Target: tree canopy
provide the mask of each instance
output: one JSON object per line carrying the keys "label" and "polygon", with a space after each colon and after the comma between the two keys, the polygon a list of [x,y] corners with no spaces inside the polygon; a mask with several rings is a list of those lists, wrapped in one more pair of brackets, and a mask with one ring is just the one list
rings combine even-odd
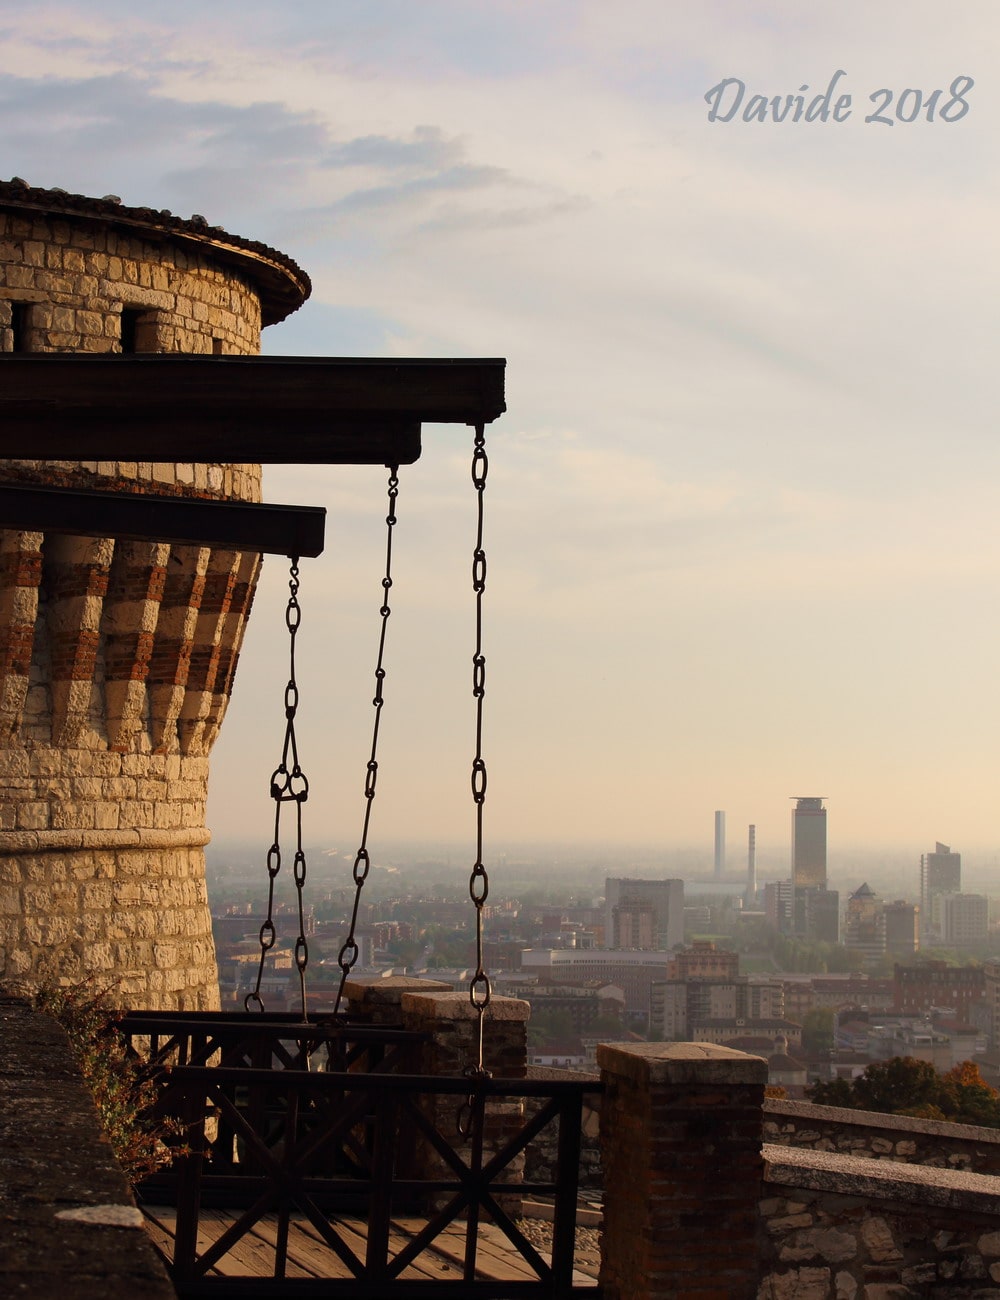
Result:
{"label": "tree canopy", "polygon": [[874,1062],[855,1080],[838,1079],[817,1083],[806,1089],[806,1096],[814,1103],[922,1118],[1000,1128],[1000,1093],[985,1082],[974,1062],[964,1061],[943,1074],[928,1063],[911,1057],[896,1057],[884,1062]]}

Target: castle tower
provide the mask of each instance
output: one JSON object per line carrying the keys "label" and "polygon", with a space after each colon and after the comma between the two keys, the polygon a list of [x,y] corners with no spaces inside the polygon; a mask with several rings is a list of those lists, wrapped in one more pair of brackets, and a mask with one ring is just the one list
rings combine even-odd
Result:
{"label": "castle tower", "polygon": [[[0,529],[0,980],[76,979],[92,974],[132,1006],[206,1010],[218,1005],[218,985],[204,875],[208,757],[226,709],[259,566],[259,555],[150,541],[119,541]],[[0,183],[0,352],[175,352],[248,355],[259,351],[260,329],[294,311],[309,294],[309,279],[284,255],[193,219],[14,183]],[[260,500],[259,465],[144,462],[141,410],[135,411],[135,460],[110,462],[2,460],[0,481],[214,499]]]}

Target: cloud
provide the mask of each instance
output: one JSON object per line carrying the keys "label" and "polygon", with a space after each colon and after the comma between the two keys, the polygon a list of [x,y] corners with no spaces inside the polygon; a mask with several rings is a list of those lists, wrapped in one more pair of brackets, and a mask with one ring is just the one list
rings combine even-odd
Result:
{"label": "cloud", "polygon": [[[315,301],[269,340],[268,350],[393,355],[507,355],[509,412],[490,432],[491,688],[501,693],[507,765],[577,816],[575,790],[599,788],[606,805],[630,808],[637,754],[657,812],[629,832],[672,836],[716,782],[753,783],[753,801],[790,787],[794,772],[848,770],[875,791],[888,767],[908,771],[925,707],[949,737],[949,762],[981,793],[993,759],[976,736],[978,770],[965,766],[955,716],[976,717],[993,690],[987,652],[1000,630],[982,591],[996,584],[997,524],[989,487],[1000,468],[993,386],[996,101],[983,78],[963,123],[875,129],[859,113],[844,129],[707,124],[704,90],[728,74],[772,95],[823,83],[842,66],[859,108],[877,85],[937,87],[964,70],[981,78],[998,33],[993,3],[971,0],[956,14],[922,0],[835,4],[573,0],[456,0],[177,2],[169,11],[113,0],[48,5],[4,7],[0,91],[6,174],[207,217],[297,255],[313,276]],[[331,467],[268,472],[270,498],[329,505],[329,553],[309,571],[316,674],[332,702],[314,721],[325,754],[351,680],[367,708],[373,605],[379,594],[383,469]],[[399,671],[417,695],[451,671],[443,640],[468,612],[468,430],[430,427],[421,461],[405,473],[400,504]],[[419,704],[412,810],[423,825],[422,781],[462,725],[436,706]],[[244,667],[250,683],[275,676],[268,598],[280,612],[282,575],[269,564]],[[238,772],[252,748],[257,716],[235,704],[222,739]],[[935,660],[951,662],[960,647],[968,670],[938,681]],[[889,837],[874,799],[856,820]],[[534,806],[523,789],[507,821]],[[664,814],[659,792],[684,785]]]}
{"label": "cloud", "polygon": [[463,149],[458,139],[446,137],[439,127],[417,125],[409,139],[394,138],[383,135],[369,135],[333,144],[326,155],[324,165],[332,167],[376,167],[384,171],[399,172],[438,170],[461,165]]}

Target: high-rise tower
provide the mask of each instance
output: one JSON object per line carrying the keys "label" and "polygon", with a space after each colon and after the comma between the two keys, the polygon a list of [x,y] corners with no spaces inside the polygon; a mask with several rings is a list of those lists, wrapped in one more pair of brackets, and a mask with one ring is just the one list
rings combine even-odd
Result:
{"label": "high-rise tower", "polygon": [[839,938],[839,894],[827,889],[827,856],[826,813],[821,796],[797,797],[792,814],[792,853],[791,872],[794,903],[794,931],[805,937],[836,943]]}
{"label": "high-rise tower", "polygon": [[935,851],[921,856],[920,863],[920,901],[922,929],[926,932],[940,927],[940,917],[935,915],[935,900],[942,894],[961,892],[961,853],[952,852],[947,844],[936,842]]}
{"label": "high-rise tower", "polygon": [[791,861],[792,884],[795,889],[812,888],[825,889],[827,884],[827,813],[823,805],[823,797],[796,797],[796,804],[792,812]]}

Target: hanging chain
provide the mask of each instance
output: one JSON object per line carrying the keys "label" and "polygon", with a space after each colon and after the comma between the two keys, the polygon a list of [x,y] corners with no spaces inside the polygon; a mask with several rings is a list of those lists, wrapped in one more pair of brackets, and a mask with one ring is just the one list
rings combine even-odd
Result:
{"label": "hanging chain", "polygon": [[307,1020],[305,971],[308,963],[308,947],[305,935],[303,893],[306,877],[306,860],[302,838],[302,806],[308,797],[309,783],[299,763],[294,724],[299,701],[295,670],[295,643],[301,620],[301,609],[298,601],[299,581],[298,557],[292,557],[290,565],[289,594],[285,617],[289,638],[289,676],[284,695],[286,725],[281,760],[271,777],[270,794],[275,803],[274,837],[267,854],[268,892],[267,913],[259,935],[261,953],[254,990],[243,999],[246,1011],[255,1006],[263,1013],[264,1005],[260,991],[267,954],[274,945],[277,936],[273,916],[275,881],[281,869],[281,812],[283,803],[295,803],[296,843],[293,861],[293,875],[297,896],[299,931],[295,942],[294,957],[299,979],[302,1021]]}
{"label": "hanging chain", "polygon": [[381,583],[383,590],[383,602],[380,609],[381,624],[375,673],[375,694],[372,701],[375,710],[370,755],[367,765],[364,793],[366,804],[360,845],[354,861],[353,876],[356,887],[348,936],[337,957],[341,975],[335,1002],[334,1016],[339,1012],[347,979],[359,956],[359,949],[355,936],[362,891],[370,869],[370,859],[367,843],[376,788],[378,769],[377,754],[381,713],[384,701],[384,684],[386,673],[383,664],[387,627],[390,614],[389,593],[392,587],[392,553],[393,531],[396,524],[396,501],[398,494],[398,464],[390,467],[387,489],[388,509],[386,517],[386,544],[385,573]]}
{"label": "hanging chain", "polygon": [[[476,812],[476,858],[469,881],[469,890],[476,914],[476,969],[469,986],[469,997],[477,1016],[476,1039],[477,1045],[475,1062],[465,1072],[470,1078],[482,1080],[491,1077],[485,1066],[483,1033],[485,1013],[492,996],[490,980],[484,969],[483,944],[483,913],[489,890],[488,876],[483,861],[483,832],[487,774],[482,752],[486,660],[482,650],[483,614],[483,597],[486,585],[487,563],[483,545],[484,523],[484,500],[488,467],[483,424],[477,424],[471,473],[477,496],[477,530],[472,569],[472,582],[476,605],[475,652],[473,658],[473,696],[476,702],[476,750],[472,767],[471,786]],[[473,1092],[459,1116],[459,1130],[463,1137],[468,1135],[467,1125],[481,1109]]]}

